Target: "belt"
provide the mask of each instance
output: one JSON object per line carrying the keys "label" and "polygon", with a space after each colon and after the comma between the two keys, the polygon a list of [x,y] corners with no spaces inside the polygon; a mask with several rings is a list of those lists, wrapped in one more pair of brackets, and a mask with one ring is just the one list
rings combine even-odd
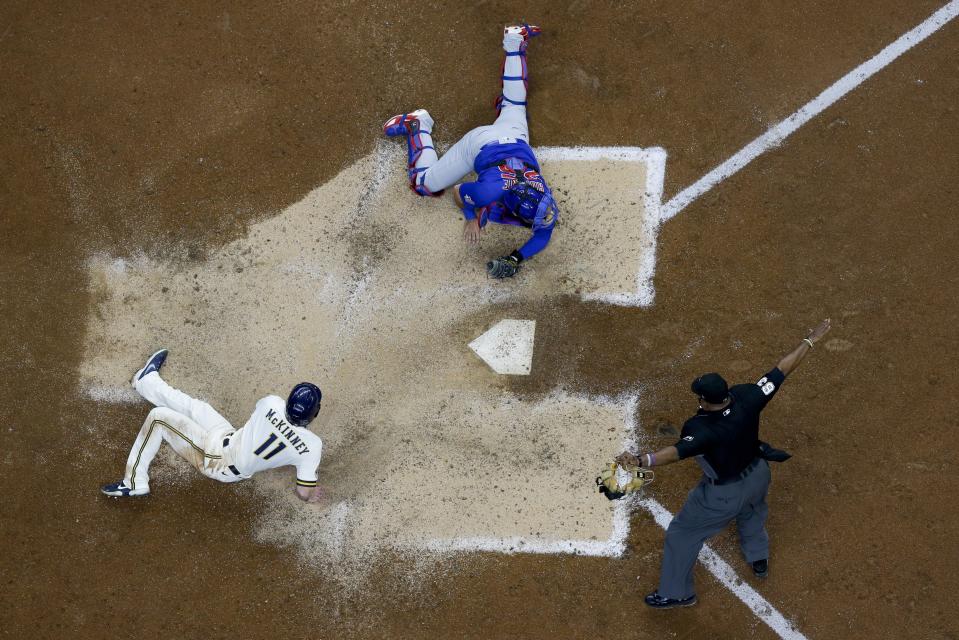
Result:
{"label": "belt", "polygon": [[[533,171],[540,172],[537,168],[518,158],[514,157],[508,157],[496,162],[491,163],[480,169],[480,172],[507,164],[510,160],[514,160],[523,165],[523,171]],[[494,142],[489,144],[499,144]]]}
{"label": "belt", "polygon": [[496,145],[509,144],[514,144],[520,141],[524,141],[518,136],[509,136],[505,136],[499,137],[486,143],[481,145],[480,149],[482,149]]}
{"label": "belt", "polygon": [[[226,468],[235,475],[238,476],[242,475],[234,465],[230,465]],[[225,448],[230,444],[230,439],[235,432],[225,437],[222,444],[223,448]]]}
{"label": "belt", "polygon": [[725,485],[740,481],[748,476],[759,464],[762,460],[762,458],[755,458],[745,469],[735,476],[719,479],[715,479],[706,477],[707,482],[712,485]]}

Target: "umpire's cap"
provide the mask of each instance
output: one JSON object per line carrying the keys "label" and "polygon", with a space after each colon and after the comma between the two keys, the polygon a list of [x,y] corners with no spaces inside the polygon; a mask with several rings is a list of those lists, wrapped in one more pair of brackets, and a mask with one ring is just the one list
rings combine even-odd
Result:
{"label": "umpire's cap", "polygon": [[286,406],[286,415],[289,422],[295,426],[306,427],[318,415],[321,406],[322,394],[320,389],[314,384],[307,382],[302,382],[293,387],[289,395]]}
{"label": "umpire's cap", "polygon": [[691,390],[708,403],[719,404],[725,401],[728,395],[728,386],[726,381],[717,373],[707,373],[695,379],[691,385]]}

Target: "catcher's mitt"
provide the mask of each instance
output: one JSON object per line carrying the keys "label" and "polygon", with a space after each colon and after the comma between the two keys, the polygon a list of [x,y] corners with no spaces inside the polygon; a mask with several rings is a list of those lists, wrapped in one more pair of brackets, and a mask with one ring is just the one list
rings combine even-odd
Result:
{"label": "catcher's mitt", "polygon": [[603,494],[610,500],[620,499],[625,496],[638,491],[646,484],[654,480],[654,472],[631,465],[621,465],[611,461],[596,479],[596,483],[599,488],[599,492]]}
{"label": "catcher's mitt", "polygon": [[513,254],[495,259],[487,263],[487,271],[489,276],[499,279],[511,277],[515,275],[520,270],[520,261]]}

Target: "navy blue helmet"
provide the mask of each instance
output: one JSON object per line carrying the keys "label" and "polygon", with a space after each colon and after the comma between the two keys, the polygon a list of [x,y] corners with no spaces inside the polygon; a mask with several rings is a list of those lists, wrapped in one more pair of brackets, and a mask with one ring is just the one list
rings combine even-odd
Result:
{"label": "navy blue helmet", "polygon": [[530,225],[534,230],[550,228],[557,220],[558,208],[552,195],[541,176],[537,175],[534,179],[519,180],[504,194],[503,203],[510,211]]}
{"label": "navy blue helmet", "polygon": [[308,382],[302,382],[293,387],[287,400],[286,409],[286,416],[288,421],[295,426],[306,427],[319,413],[321,406],[322,392],[316,385]]}

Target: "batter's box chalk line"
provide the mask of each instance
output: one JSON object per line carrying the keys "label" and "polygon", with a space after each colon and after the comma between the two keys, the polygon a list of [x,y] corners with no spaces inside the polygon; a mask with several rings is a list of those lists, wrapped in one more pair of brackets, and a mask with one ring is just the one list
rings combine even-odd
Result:
{"label": "batter's box chalk line", "polygon": [[[437,553],[460,552],[494,552],[507,554],[522,553],[547,554],[570,554],[595,557],[620,557],[625,551],[630,525],[630,514],[635,502],[627,499],[613,502],[612,529],[610,536],[605,540],[554,539],[530,537],[460,537],[449,539],[434,539],[421,544],[422,549]],[[639,396],[636,392],[618,396],[580,396],[603,404],[619,407],[623,421],[623,432],[622,449],[629,450],[635,449],[637,416]],[[596,495],[597,500],[605,500],[597,490]]]}
{"label": "batter's box chalk line", "polygon": [[[547,147],[535,148],[536,157],[544,164],[554,161],[582,161],[593,162],[604,160],[645,164],[645,184],[636,185],[640,190],[636,196],[644,201],[641,218],[635,222],[650,240],[650,246],[637,256],[636,287],[633,292],[581,294],[582,300],[600,302],[620,306],[650,306],[654,300],[653,278],[655,270],[655,260],[656,236],[662,215],[662,201],[667,153],[662,147],[645,148],[632,146],[612,147]],[[602,224],[602,220],[597,220],[595,224]]]}

